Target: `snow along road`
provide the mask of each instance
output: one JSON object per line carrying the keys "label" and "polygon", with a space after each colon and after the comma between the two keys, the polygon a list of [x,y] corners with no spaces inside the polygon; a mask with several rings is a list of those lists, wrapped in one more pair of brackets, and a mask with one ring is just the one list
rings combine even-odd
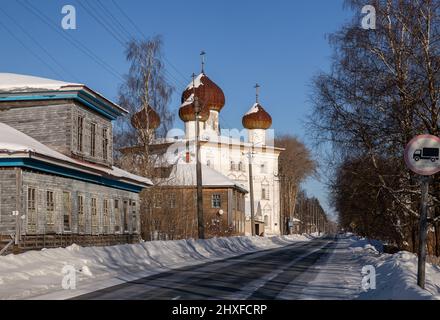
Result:
{"label": "snow along road", "polygon": [[[230,299],[282,299],[287,287],[290,299],[301,298],[304,287],[304,280],[312,282],[318,273],[310,271],[318,260],[324,259],[331,254],[339,242],[332,237],[327,237],[305,242],[300,242],[280,248],[251,253],[223,260],[181,268],[161,273],[75,297],[75,299],[107,299],[112,300],[123,299],[158,300],[162,299],[167,300]],[[295,285],[296,279],[301,279],[301,284]]]}

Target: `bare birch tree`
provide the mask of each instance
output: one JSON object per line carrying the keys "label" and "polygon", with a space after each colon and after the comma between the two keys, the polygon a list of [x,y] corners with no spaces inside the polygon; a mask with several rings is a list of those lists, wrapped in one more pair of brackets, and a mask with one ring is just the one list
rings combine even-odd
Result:
{"label": "bare birch tree", "polygon": [[[419,180],[404,167],[403,154],[405,146],[414,135],[427,133],[439,136],[440,42],[440,1],[423,0],[419,1],[375,0],[371,4],[375,7],[377,18],[375,31],[361,29],[361,10],[366,2],[358,0],[347,0],[346,5],[358,13],[351,22],[330,37],[330,42],[334,48],[333,64],[331,72],[318,75],[315,80],[314,108],[310,123],[313,127],[317,141],[324,142],[330,141],[333,147],[335,160],[340,164],[338,178],[356,177],[357,182],[364,184],[363,192],[368,192],[370,196],[362,197],[352,189],[343,200],[340,188],[334,189],[338,203],[373,200],[384,201],[378,210],[380,214],[387,216],[377,220],[377,226],[385,220],[392,233],[398,233],[397,239],[414,249],[418,222]],[[431,201],[438,203],[440,177],[436,176],[431,190]],[[436,232],[435,254],[439,254],[438,224],[432,221]],[[435,218],[439,215],[438,206],[433,212]],[[361,214],[374,214],[370,211]],[[369,233],[365,225],[364,232]]]}

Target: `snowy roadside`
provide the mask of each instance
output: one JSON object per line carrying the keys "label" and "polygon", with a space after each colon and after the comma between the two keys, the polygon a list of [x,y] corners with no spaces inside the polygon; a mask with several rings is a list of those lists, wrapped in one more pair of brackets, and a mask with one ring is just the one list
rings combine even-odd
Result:
{"label": "snowy roadside", "polygon": [[[301,292],[300,299],[339,299],[386,300],[407,300],[440,299],[440,267],[427,264],[426,271],[427,275],[426,290],[423,290],[417,286],[417,256],[408,252],[400,252],[396,254],[388,254],[382,253],[382,246],[380,242],[368,240],[350,235],[340,237],[332,253],[321,259],[309,272],[316,275],[306,288]],[[364,291],[362,287],[362,268],[369,265],[375,267],[376,277],[376,289]]]}
{"label": "snowy roadside", "polygon": [[[81,247],[74,245],[67,248],[61,248],[27,252],[19,255],[11,255],[0,257],[0,299],[65,299],[129,281],[137,279],[168,270],[233,257],[243,254],[282,247],[296,242],[312,240],[310,236],[294,235],[268,238],[250,237],[217,238],[205,240],[190,240],[145,242],[137,244],[106,247]],[[66,266],[73,266],[76,271],[77,287],[73,290],[62,290],[63,268]]]}

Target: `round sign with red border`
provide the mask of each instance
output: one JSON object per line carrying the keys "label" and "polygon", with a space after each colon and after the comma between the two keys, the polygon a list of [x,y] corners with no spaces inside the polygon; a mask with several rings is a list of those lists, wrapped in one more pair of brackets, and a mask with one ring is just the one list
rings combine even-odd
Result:
{"label": "round sign with red border", "polygon": [[436,136],[430,135],[420,135],[413,138],[406,146],[404,155],[405,157],[405,162],[408,168],[415,173],[425,176],[429,176],[440,172],[440,138]]}

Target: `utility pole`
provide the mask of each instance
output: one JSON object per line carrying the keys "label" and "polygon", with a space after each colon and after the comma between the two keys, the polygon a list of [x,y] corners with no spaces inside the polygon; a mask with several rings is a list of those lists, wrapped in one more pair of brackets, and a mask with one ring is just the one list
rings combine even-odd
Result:
{"label": "utility pole", "polygon": [[422,181],[421,196],[420,222],[419,243],[418,271],[417,280],[418,285],[423,289],[425,289],[426,259],[426,248],[427,230],[428,226],[427,221],[427,210],[428,204],[429,186],[430,176],[422,176],[421,181]]}
{"label": "utility pole", "polygon": [[254,200],[253,181],[253,173],[252,168],[253,170],[252,164],[253,150],[252,150],[248,152],[249,166],[249,179],[250,197],[251,217],[251,228],[252,236],[256,236],[255,227],[255,215]]}
{"label": "utility pole", "polygon": [[205,233],[203,211],[203,197],[202,178],[202,174],[200,146],[200,130],[199,121],[201,109],[200,103],[195,91],[195,75],[193,72],[193,93],[195,117],[196,135],[196,169],[197,191],[197,209],[198,231],[198,239],[205,239]]}

